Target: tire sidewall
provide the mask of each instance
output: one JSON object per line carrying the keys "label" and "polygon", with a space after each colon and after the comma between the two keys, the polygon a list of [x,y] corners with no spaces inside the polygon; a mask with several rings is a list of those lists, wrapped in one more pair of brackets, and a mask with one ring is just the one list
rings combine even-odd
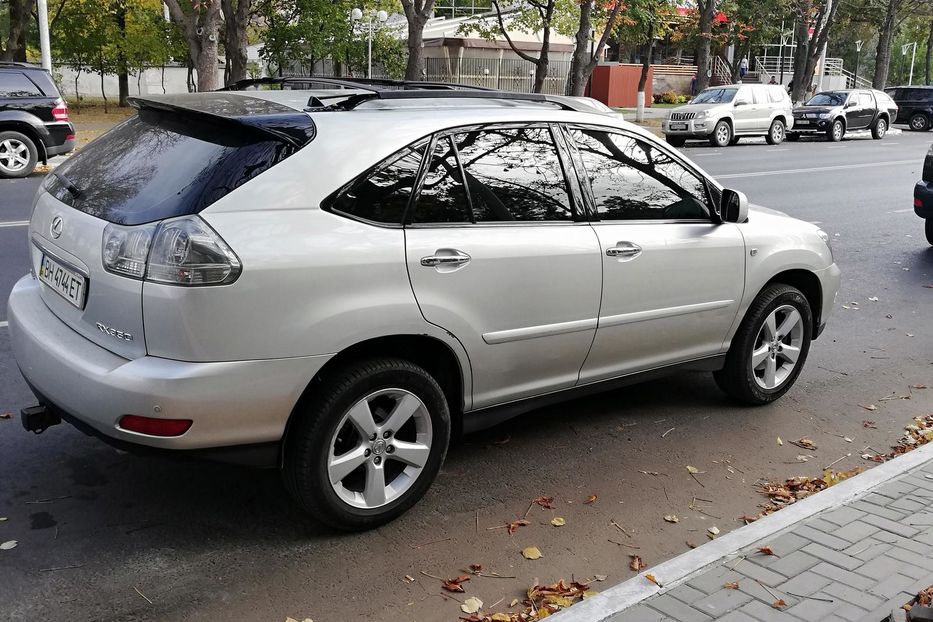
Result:
{"label": "tire sidewall", "polygon": [[[923,131],[927,130],[930,126],[930,121],[928,117],[924,114],[920,113],[916,113],[910,117],[908,124],[911,130],[916,131]],[[919,120],[921,122],[915,125],[915,120]]]}
{"label": "tire sidewall", "polygon": [[882,139],[886,135],[887,131],[887,121],[881,117],[876,123],[873,134],[876,139]]}
{"label": "tire sidewall", "polygon": [[[296,468],[303,470],[303,480],[309,484],[303,491],[292,491],[300,496],[299,502],[325,523],[338,529],[349,530],[365,529],[389,522],[414,505],[425,493],[433,482],[445,458],[450,438],[451,423],[448,405],[440,387],[426,371],[406,362],[397,362],[395,366],[384,368],[349,382],[348,389],[300,415],[310,420],[300,422],[290,434],[285,445],[285,469]],[[414,484],[398,498],[380,508],[366,509],[350,506],[341,499],[330,483],[327,468],[330,449],[339,424],[351,406],[368,394],[387,388],[405,389],[416,395],[425,405],[431,418],[432,428],[431,454]],[[300,460],[299,464],[290,464],[290,460]]]}
{"label": "tire sidewall", "polygon": [[[812,334],[813,321],[810,306],[802,293],[795,289],[789,288],[773,297],[751,317],[747,319],[749,323],[747,330],[743,332],[739,353],[743,372],[743,382],[754,399],[761,403],[771,402],[779,398],[792,387],[805,364],[808,355]],[[791,305],[800,313],[803,323],[803,341],[799,358],[793,370],[783,383],[773,389],[764,389],[756,381],[751,365],[751,357],[757,337],[765,320],[774,310],[783,305]]]}
{"label": "tire sidewall", "polygon": [[[782,143],[786,136],[786,129],[783,122],[779,119],[775,119],[772,123],[766,138],[769,145],[777,145]],[[776,138],[774,137],[774,133],[777,126],[781,128],[780,135]]]}
{"label": "tire sidewall", "polygon": [[9,172],[0,166],[0,178],[21,178],[26,177],[34,171],[38,161],[38,151],[34,142],[27,136],[19,132],[13,131],[0,131],[0,142],[10,139],[17,140],[25,145],[29,154],[29,161],[24,169],[14,172]]}
{"label": "tire sidewall", "polygon": [[[828,131],[828,137],[830,141],[835,142],[841,141],[844,136],[845,132],[845,127],[842,121],[836,118],[831,125]],[[836,131],[835,131],[837,126],[840,126],[840,131],[837,139]]]}
{"label": "tire sidewall", "polygon": [[[716,123],[713,129],[710,139],[714,146],[721,148],[728,147],[734,135],[733,131],[729,123],[725,120],[721,120]],[[719,131],[721,124],[728,128],[728,136],[725,141],[719,141]]]}

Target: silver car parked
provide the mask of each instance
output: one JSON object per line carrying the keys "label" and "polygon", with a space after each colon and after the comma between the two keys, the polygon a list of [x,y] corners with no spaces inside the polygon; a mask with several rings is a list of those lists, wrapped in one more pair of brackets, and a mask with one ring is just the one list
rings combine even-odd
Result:
{"label": "silver car parked", "polygon": [[428,489],[442,465],[451,435],[479,429],[536,407],[680,370],[708,370],[727,393],[749,404],[768,404],[791,388],[832,309],[840,278],[826,234],[810,224],[764,209],[750,210],[743,194],[728,190],[654,136],[613,116],[583,111],[533,95],[367,89],[231,92],[136,98],[138,114],[95,141],[49,175],[36,198],[29,230],[32,272],[16,283],[8,302],[14,356],[40,404],[23,410],[23,426],[38,432],[62,419],[119,447],[188,453],[279,468],[296,503],[330,526],[360,530],[387,522],[411,507]]}
{"label": "silver car parked", "polygon": [[743,137],[764,136],[769,144],[774,145],[782,143],[787,131],[793,128],[794,120],[792,103],[785,89],[781,85],[737,84],[709,88],[702,91],[687,105],[671,110],[662,123],[662,129],[668,143],[680,147],[689,139],[708,140],[713,147],[724,147],[735,144]]}

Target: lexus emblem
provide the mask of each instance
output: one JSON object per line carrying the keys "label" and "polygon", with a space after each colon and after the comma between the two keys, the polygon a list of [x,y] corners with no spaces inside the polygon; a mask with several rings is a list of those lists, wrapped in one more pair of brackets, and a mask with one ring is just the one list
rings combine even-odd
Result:
{"label": "lexus emblem", "polygon": [[57,239],[62,235],[63,229],[63,219],[60,215],[53,218],[50,227],[50,231],[52,238]]}

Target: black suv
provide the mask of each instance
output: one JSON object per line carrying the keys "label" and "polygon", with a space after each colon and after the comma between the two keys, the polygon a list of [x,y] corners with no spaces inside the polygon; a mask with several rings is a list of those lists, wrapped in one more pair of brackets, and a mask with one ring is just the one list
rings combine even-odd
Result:
{"label": "black suv", "polygon": [[926,155],[923,167],[922,179],[916,183],[914,191],[914,209],[916,214],[925,220],[925,233],[928,242],[933,246],[933,146]]}
{"label": "black suv", "polygon": [[40,67],[24,63],[0,62],[0,178],[24,177],[32,173],[39,161],[46,162],[48,157],[70,152],[74,148],[75,130],[69,119],[67,105],[61,96],[48,71]]}
{"label": "black suv", "polygon": [[886,93],[893,98],[899,107],[901,123],[906,123],[911,130],[918,131],[925,131],[933,128],[933,87],[929,86],[902,86],[884,89]]}
{"label": "black suv", "polygon": [[840,141],[848,131],[870,130],[873,138],[882,139],[890,126],[899,116],[898,106],[888,95],[880,91],[866,89],[862,90],[842,89],[817,93],[803,105],[795,107],[793,112],[794,116],[793,132],[787,132],[788,140],[794,140],[807,133],[824,135],[831,141]]}

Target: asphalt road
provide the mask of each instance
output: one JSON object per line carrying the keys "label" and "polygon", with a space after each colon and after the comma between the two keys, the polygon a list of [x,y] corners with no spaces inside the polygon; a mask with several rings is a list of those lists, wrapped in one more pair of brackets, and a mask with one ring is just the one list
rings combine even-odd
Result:
{"label": "asphalt road", "polygon": [[[757,480],[816,474],[833,461],[838,470],[869,464],[858,458],[868,445],[881,452],[894,442],[912,416],[933,412],[933,391],[908,386],[933,383],[933,288],[933,249],[924,240],[921,221],[912,213],[911,191],[933,135],[906,133],[880,141],[806,142],[770,147],[759,141],[724,149],[688,146],[684,151],[704,168],[757,202],[819,224],[832,236],[844,280],[837,308],[795,388],[777,403],[759,410],[737,406],[721,396],[708,374],[686,374],[534,412],[454,445],[439,479],[422,502],[396,522],[367,534],[334,534],[304,517],[289,503],[275,472],[122,454],[62,424],[37,437],[22,430],[17,417],[0,420],[0,518],[0,542],[17,539],[18,547],[0,551],[0,620],[278,620],[311,617],[317,622],[360,620],[455,621],[460,604],[442,594],[439,581],[420,573],[453,578],[472,562],[511,578],[472,578],[461,598],[474,595],[501,611],[533,582],[608,575],[607,585],[632,576],[629,554],[638,553],[650,566],[705,541],[708,526],[731,530],[762,501],[753,486]],[[25,227],[3,224],[28,218],[30,199],[41,178],[0,183],[0,299],[26,268]],[[14,411],[33,402],[10,357],[5,312],[0,304],[0,411]],[[510,536],[499,526],[526,513],[531,523]],[[810,453],[778,439],[810,437],[819,447]],[[529,508],[531,499],[553,494],[557,509]],[[526,562],[518,551],[535,544],[544,558]],[[565,517],[566,527],[551,527],[552,516]],[[677,525],[662,521],[670,513],[680,517]],[[693,480],[685,465],[701,470]]]}

